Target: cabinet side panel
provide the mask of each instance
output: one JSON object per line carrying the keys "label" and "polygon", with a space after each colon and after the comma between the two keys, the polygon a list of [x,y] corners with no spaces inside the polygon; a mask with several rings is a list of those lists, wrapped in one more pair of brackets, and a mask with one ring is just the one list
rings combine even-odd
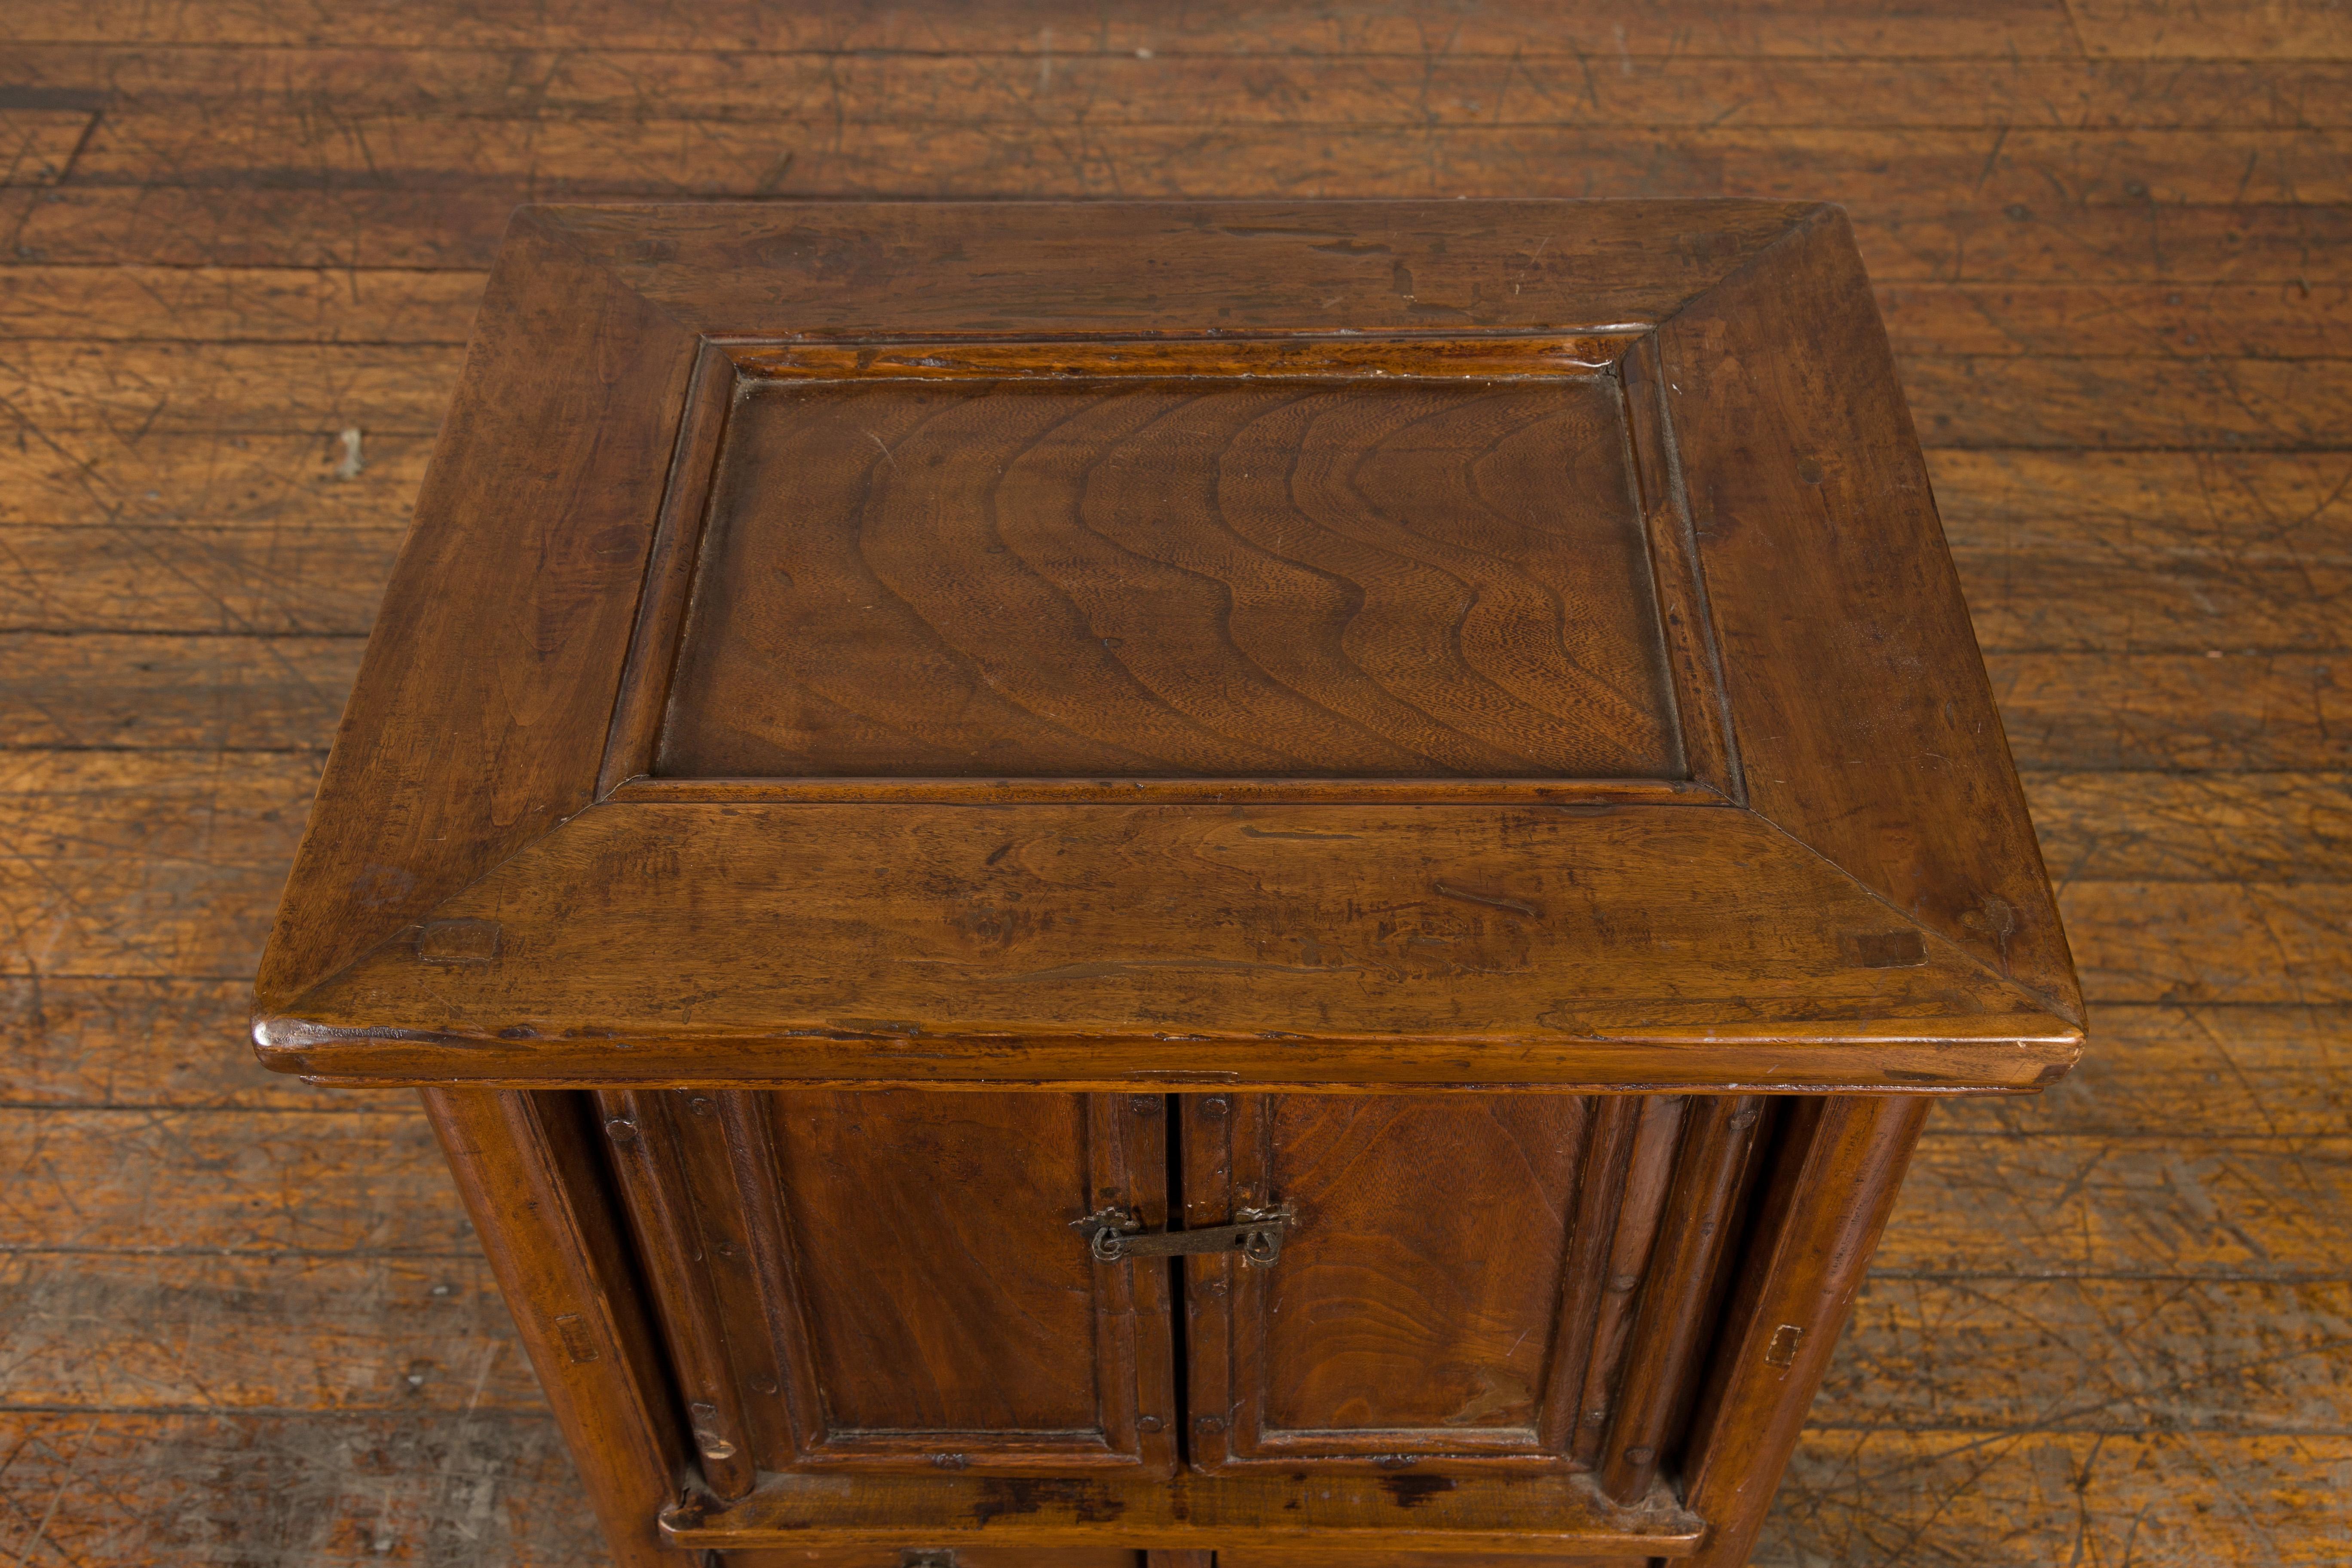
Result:
{"label": "cabinet side panel", "polygon": [[624,1568],[658,1568],[673,1560],[656,1531],[657,1514],[689,1472],[683,1441],[615,1215],[610,1211],[572,1094],[426,1089],[421,1095],[458,1188],[604,1531],[614,1560]]}

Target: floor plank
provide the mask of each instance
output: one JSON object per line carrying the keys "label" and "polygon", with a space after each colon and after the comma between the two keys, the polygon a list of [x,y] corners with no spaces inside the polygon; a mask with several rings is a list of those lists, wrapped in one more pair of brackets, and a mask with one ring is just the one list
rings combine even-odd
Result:
{"label": "floor plank", "polygon": [[1895,4],[1849,4],[1832,9],[1785,0],[1727,8],[1699,0],[1665,0],[1617,18],[1528,0],[1504,0],[1467,12],[1425,4],[1286,12],[1229,0],[1212,0],[1175,11],[1134,0],[993,0],[946,9],[904,7],[881,0],[845,0],[779,9],[752,0],[711,0],[691,15],[646,10],[625,0],[571,0],[558,10],[522,12],[436,0],[346,16],[314,0],[260,0],[233,7],[148,5],[142,0],[19,0],[0,37],[27,43],[309,45],[325,37],[355,47],[727,48],[762,53],[797,50],[1132,54],[1136,49],[1218,54],[1478,53],[1657,54],[1994,58],[2080,54],[2064,6],[2054,0],[1990,0],[1964,14]]}
{"label": "floor plank", "polygon": [[811,123],[672,119],[511,119],[411,114],[321,116],[259,108],[203,106],[106,114],[75,158],[75,184],[100,187],[395,184],[413,189],[464,188],[488,179],[528,182],[536,200],[681,199],[863,190],[923,198],[963,194],[1189,196],[1253,194],[1304,198],[1341,193],[1449,195],[1465,182],[1544,170],[1548,195],[1819,198],[1825,190],[1862,210],[2000,209],[2055,200],[2068,206],[2342,203],[2352,198],[2352,130],[1671,129],[1550,124],[1318,127],[1309,157],[1275,128],[1225,124],[976,125],[928,119],[850,121],[831,113]]}
{"label": "floor plank", "polygon": [[[267,531],[282,538],[340,530],[376,531],[405,529],[431,444],[430,437],[362,431],[356,473],[340,433],[287,436],[159,432],[141,428],[36,432],[20,424],[0,442],[0,523],[37,527]],[[337,584],[341,593],[376,592],[380,582]],[[247,584],[247,594],[268,594],[267,584]],[[44,584],[39,593],[71,591]]]}
{"label": "floor plank", "polygon": [[1881,1267],[1864,1290],[1817,1406],[1817,1426],[1960,1433],[2137,1431],[2337,1435],[2352,1388],[2352,1279],[2278,1282],[2197,1278],[2053,1279],[1906,1275]]}
{"label": "floor plank", "polygon": [[2341,653],[2237,654],[2212,648],[2204,654],[1990,653],[1985,658],[2016,761],[2024,769],[2337,771],[2352,765],[2351,667]]}
{"label": "floor plank", "polygon": [[323,749],[331,741],[364,647],[357,637],[148,636],[94,633],[0,633],[0,750],[86,748],[305,752]]}
{"label": "floor plank", "polygon": [[264,435],[310,433],[325,438],[352,427],[375,433],[430,437],[438,427],[464,358],[461,348],[440,344],[121,343],[26,340],[0,350],[0,405],[44,436],[79,430]]}
{"label": "floor plank", "polygon": [[2351,1539],[2340,1502],[2352,1489],[2352,1436],[2230,1436],[2200,1433],[1955,1433],[1814,1430],[1800,1446],[1768,1532],[1752,1560],[1758,1568],[1810,1568],[1815,1563],[1904,1564],[1906,1568],[2048,1568],[2052,1564],[2181,1568],[2220,1563],[2262,1564],[2265,1568],[2322,1568],[2343,1562]]}
{"label": "floor plank", "polygon": [[2211,4],[2205,0],[2069,0],[2068,9],[2084,50],[2092,55],[2174,59],[2272,58],[2296,60],[2352,58],[2352,18],[2333,0],[2278,0],[2254,6]]}
{"label": "floor plank", "polygon": [[27,1110],[11,1111],[12,1140],[0,1153],[0,1221],[13,1250],[25,1252],[394,1254],[452,1258],[477,1257],[477,1246],[422,1109],[405,1098],[361,1112]]}
{"label": "floor plank", "polygon": [[464,345],[487,277],[479,272],[387,269],[360,272],[318,268],[18,266],[0,268],[0,331],[16,339],[238,341]]}
{"label": "floor plank", "polygon": [[22,1254],[0,1255],[0,1362],[16,1368],[0,1399],[0,1409],[41,1409],[331,1412],[544,1412],[546,1405],[488,1264],[478,1258],[314,1257],[294,1255],[216,1257]]}
{"label": "floor plank", "polygon": [[1069,127],[1113,124],[1321,126],[1538,123],[1602,126],[1782,128],[2326,129],[2352,124],[2352,65],[2021,58],[1911,59],[1894,71],[1884,59],[1683,54],[1470,53],[1212,55],[1067,52],[1044,58],[933,52],[755,54],[732,49],[204,47],[19,47],[11,75],[27,86],[96,95],[111,112],[202,102],[280,108],[331,106],[340,113],[626,119],[653,111],[674,119],[742,121],[918,121]]}
{"label": "floor plank", "polygon": [[292,533],[275,528],[21,526],[0,523],[0,631],[355,635],[371,629],[382,590],[406,530],[398,527]]}
{"label": "floor plank", "polygon": [[2063,358],[2352,357],[2352,288],[2340,283],[2210,284],[2200,286],[2072,282],[2029,284],[1899,283],[1879,287],[1876,299],[1897,353]]}
{"label": "floor plank", "polygon": [[2171,1133],[2104,1135],[1982,1133],[1946,1129],[1932,1117],[1874,1263],[1888,1272],[2057,1278],[2076,1275],[2289,1279],[2344,1278],[2347,1269],[2340,1238],[2352,1227],[2352,1137],[2183,1137]]}
{"label": "floor plank", "polygon": [[124,1568],[314,1568],[326,1563],[380,1563],[424,1568],[572,1568],[604,1561],[591,1513],[551,1419],[540,1415],[478,1411],[357,1415],[67,1412],[0,1412],[0,1456],[6,1456],[6,1488],[0,1494],[0,1551],[34,1568],[77,1568],[100,1563]]}
{"label": "floor plank", "polygon": [[[487,268],[515,205],[542,196],[529,181],[509,180],[432,190],[68,186],[51,193],[0,190],[0,232],[13,233],[18,260],[57,264],[477,269]],[[2293,204],[2077,205],[2045,188],[2007,202],[1974,197],[1958,206],[1853,210],[1859,245],[1876,279],[2125,281],[2315,284],[2352,280],[2352,208]],[[1328,194],[1413,196],[1656,195],[1652,187],[1597,190],[1570,164],[1449,169],[1434,183],[1425,160],[1391,183],[1362,180]],[[946,193],[966,199],[1077,197],[1110,191],[1144,197],[1184,195],[1132,168],[1104,163],[1059,172],[1032,168],[961,184]],[[918,197],[943,193],[909,184],[887,167],[874,179],[825,184],[797,164],[778,170],[776,184],[742,194],[765,197]],[[1237,197],[1299,195],[1294,189],[1230,182],[1212,193]],[[1807,196],[1831,189],[1826,181],[1806,184]]]}
{"label": "floor plank", "polygon": [[406,1091],[326,1090],[262,1068],[247,1046],[253,990],[248,973],[229,978],[20,975],[0,980],[0,1107],[114,1107],[127,1109],[274,1109],[327,1112],[406,1109]]}
{"label": "floor plank", "polygon": [[320,759],[314,751],[256,754],[214,752],[110,751],[0,752],[0,836],[15,851],[0,862],[0,974],[247,978],[255,969],[318,781]]}
{"label": "floor plank", "polygon": [[1933,1115],[1946,1131],[2142,1135],[2191,1129],[2201,1135],[2303,1138],[2335,1135],[2352,1123],[2352,1008],[2288,1005],[2098,1004],[2089,1011],[2090,1045],[2074,1072],[2040,1096],[1945,1101]]}
{"label": "floor plank", "polygon": [[2352,1001],[2352,902],[2340,884],[2305,885],[2074,881],[2058,890],[2085,996],[2098,1002],[2332,1004]]}
{"label": "floor plank", "polygon": [[2341,773],[2046,773],[2025,775],[2025,788],[2047,868],[2061,884],[2090,880],[2334,883],[2352,882],[2352,776]]}
{"label": "floor plank", "polygon": [[92,129],[95,117],[85,110],[29,110],[0,107],[0,186],[51,186],[61,179]]}

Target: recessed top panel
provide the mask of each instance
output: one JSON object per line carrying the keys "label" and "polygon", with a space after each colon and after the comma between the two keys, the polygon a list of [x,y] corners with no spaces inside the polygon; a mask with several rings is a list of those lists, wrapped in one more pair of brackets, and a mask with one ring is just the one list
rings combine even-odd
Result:
{"label": "recessed top panel", "polygon": [[752,382],[730,416],[656,769],[667,776],[1673,777],[1683,768],[1618,384],[1606,374],[1520,378],[1131,375]]}

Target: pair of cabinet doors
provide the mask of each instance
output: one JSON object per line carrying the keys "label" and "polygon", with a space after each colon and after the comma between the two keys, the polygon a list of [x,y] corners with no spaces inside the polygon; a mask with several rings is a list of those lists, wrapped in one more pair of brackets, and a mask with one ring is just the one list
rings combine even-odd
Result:
{"label": "pair of cabinet doors", "polygon": [[[1045,1475],[1328,1465],[1464,1468],[1591,1468],[1629,1376],[1688,1384],[1699,1327],[1721,1298],[1767,1107],[1761,1100],[1655,1096],[657,1090],[599,1093],[595,1105],[709,1485],[723,1498],[744,1495],[759,1470],[989,1470]],[[1222,1226],[1252,1213],[1280,1213],[1279,1256],[1099,1257],[1089,1237],[1109,1218],[1135,1235]],[[1688,1404],[1682,1386],[1643,1395]]]}

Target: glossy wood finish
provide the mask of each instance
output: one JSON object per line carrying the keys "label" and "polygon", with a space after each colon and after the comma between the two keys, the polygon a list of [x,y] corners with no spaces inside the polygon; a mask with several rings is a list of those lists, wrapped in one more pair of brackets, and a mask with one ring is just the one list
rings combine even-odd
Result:
{"label": "glossy wood finish", "polygon": [[[1717,1320],[1716,1309],[1725,1264],[1748,1220],[1744,1207],[1753,1167],[1750,1157],[1767,1106],[1760,1096],[1716,1096],[1702,1100],[1692,1110],[1648,1268],[1642,1272],[1636,1329],[1617,1379],[1588,1380],[1587,1417],[1609,1409],[1608,1436],[1603,1450],[1600,1483],[1610,1496],[1627,1500],[1647,1495],[1696,1394],[1696,1373]],[[1630,1275],[1614,1274],[1612,1288]]]}
{"label": "glossy wood finish", "polygon": [[1278,1202],[1298,1215],[1280,1266],[1261,1268],[1234,1258],[1190,1259],[1187,1271],[1192,1463],[1202,1468],[1352,1464],[1431,1474],[1473,1473],[1487,1467],[1571,1468],[1572,1394],[1593,1342],[1591,1258],[1620,1227],[1638,1231],[1651,1222],[1656,1190],[1638,1191],[1626,1213],[1626,1164],[1641,1152],[1622,1133],[1642,1102],[1552,1096],[1395,1098],[1210,1095],[1185,1098],[1187,1220],[1195,1226]]}
{"label": "glossy wood finish", "polygon": [[[580,422],[529,378],[519,348],[584,264],[658,314],[611,327],[662,417],[596,418],[602,523],[541,527],[535,615],[562,646],[488,696],[398,649],[363,679],[295,882],[331,907],[360,878],[372,948],[295,895],[262,982],[255,1037],[272,1066],[327,1080],[510,1083],[1072,1082],[1068,1043],[1118,1067],[1087,1081],[1178,1088],[1204,1072],[1262,1084],[2028,1089],[2072,1061],[2081,1027],[2050,904],[1846,225],[1823,207],[1103,205],[1002,216],[963,207],[557,209],[527,213],[470,374],[505,416]],[[436,491],[422,515],[410,593],[451,614],[451,585],[495,581],[490,522]],[[1551,812],[1363,816],[1329,792],[1398,779],[1423,801],[1452,773],[1499,804],[1517,776]],[[1223,778],[1272,804],[1292,773],[1315,816],[1235,823],[1192,781]],[[1122,774],[1166,811],[971,816],[947,806],[1115,800]],[[1381,300],[1338,281],[1334,258],[1379,253],[1413,287]],[[1790,643],[1781,606],[1819,594],[1846,630]],[[1148,304],[1104,279],[1121,256],[1172,268]],[[572,594],[636,602],[630,630],[566,613]],[[467,738],[528,708],[535,740],[506,749]],[[509,475],[466,492],[528,510],[537,479]],[[436,474],[512,460],[459,440]],[[501,655],[454,631],[441,642],[471,671]],[[1248,1047],[1278,1034],[1309,1039],[1320,1063]],[[390,813],[373,823],[340,804],[348,777]],[[1874,453],[1835,485],[1811,452]],[[585,688],[607,693],[609,722],[575,723]],[[1771,548],[1736,522],[1769,508]],[[873,864],[913,873],[874,897]],[[1708,809],[1618,810],[1634,797]]]}
{"label": "glossy wood finish", "polygon": [[[270,1066],[326,1080],[529,1085],[576,1117],[591,1091],[659,1330],[627,1345],[636,1429],[568,1426],[610,1468],[690,1442],[702,1468],[659,1514],[669,1544],[719,1552],[971,1543],[1192,1554],[1295,1545],[1595,1558],[1741,1552],[1796,1419],[1917,1129],[1849,1091],[2032,1089],[2065,1072],[2082,1031],[2055,918],[1843,217],[1830,208],[1330,208],[1417,282],[1370,318],[1325,281],[1329,233],[1262,206],[1055,208],[1020,234],[980,211],[549,210],[520,217],[512,331],[572,308],[532,259],[555,244],[646,305],[613,350],[658,417],[597,417],[599,513],[548,503],[519,522],[543,658],[431,626],[366,669],[296,882],[312,889],[378,850],[332,932],[295,896],[261,984],[254,1035]],[[1091,1253],[1093,1226],[1205,1228],[1272,1215],[1286,1227],[1278,1263]],[[402,593],[479,597],[487,520],[431,496]],[[1494,237],[1507,228],[1574,262],[1530,298]],[[513,441],[443,448],[448,468],[572,462]],[[1192,258],[1140,310],[1104,271],[1160,265]],[[509,757],[472,738],[529,712],[559,726]],[[472,363],[486,398],[523,372],[493,334]],[[1457,322],[1419,321],[1433,279],[1467,286]],[[1713,1516],[1682,1506],[1691,1465],[1723,1475]],[[581,1165],[567,1201],[607,1207],[606,1177]],[[1764,1091],[1828,1096],[1768,1118]],[[443,680],[435,656],[503,669]]]}
{"label": "glossy wood finish", "polygon": [[853,374],[747,382],[731,412],[655,773],[668,776],[1675,776],[1681,767],[1615,380],[1540,342],[1470,371],[1393,347],[1372,385],[1275,344],[1213,346],[1205,365],[1158,348],[1151,375],[1100,363],[1120,351],[1069,344],[1048,374],[1013,356],[968,376],[907,375],[904,363],[944,356],[904,349]]}
{"label": "glossy wood finish", "polygon": [[1071,1221],[1108,1206],[1163,1225],[1167,1163],[1163,1102],[1158,1096],[971,1095],[950,1100],[883,1092],[719,1096],[719,1118],[732,1150],[736,1184],[702,1201],[741,1209],[791,1414],[792,1446],[759,1455],[764,1470],[819,1468],[1079,1471],[1107,1467],[1164,1473],[1174,1464],[1172,1370],[1161,1275],[1150,1268],[1097,1267]]}
{"label": "glossy wood finish", "polygon": [[[633,1224],[638,1252],[658,1311],[670,1360],[686,1407],[689,1440],[699,1458],[704,1481],[720,1497],[732,1500],[748,1494],[757,1478],[743,1403],[728,1352],[730,1336],[712,1277],[714,1262],[736,1250],[731,1240],[711,1237],[724,1221],[706,1223],[682,1166],[672,1115],[677,1098],[649,1091],[620,1091],[596,1095],[596,1104]],[[709,1100],[696,1096],[704,1115],[710,1114]]]}
{"label": "glossy wood finish", "polygon": [[[610,805],[577,817],[443,906],[439,920],[313,988],[300,1021],[265,1019],[271,1064],[319,1077],[482,1077],[589,1085],[620,1075],[645,1080],[1186,1085],[1222,1080],[1328,1084],[2035,1088],[2072,1062],[2080,1033],[1939,936],[1923,931],[1759,817],[1722,806],[1115,805]],[[388,1038],[369,1021],[396,1015],[404,1027]],[[1773,886],[1769,907],[1749,902],[1759,879]]]}

